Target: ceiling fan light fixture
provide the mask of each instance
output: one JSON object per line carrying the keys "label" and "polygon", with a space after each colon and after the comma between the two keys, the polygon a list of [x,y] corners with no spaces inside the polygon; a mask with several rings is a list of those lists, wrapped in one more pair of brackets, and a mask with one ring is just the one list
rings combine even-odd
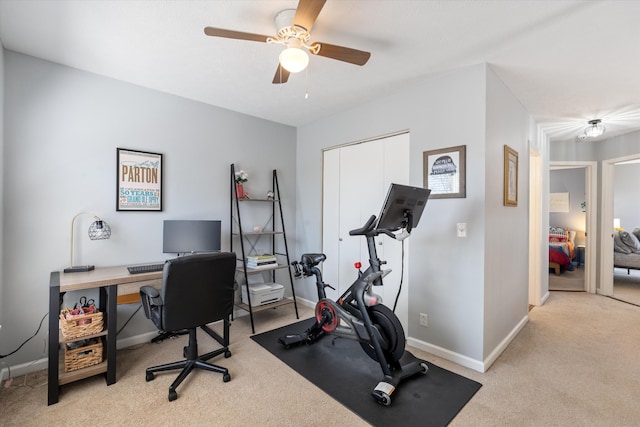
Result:
{"label": "ceiling fan light fixture", "polygon": [[288,71],[292,73],[296,73],[301,71],[305,69],[309,63],[309,59],[308,54],[301,49],[296,47],[288,47],[281,52],[279,56],[279,61],[282,67]]}
{"label": "ceiling fan light fixture", "polygon": [[600,119],[595,119],[588,122],[589,126],[585,127],[584,133],[585,137],[593,138],[597,137],[601,135],[605,132],[606,128],[605,127]]}

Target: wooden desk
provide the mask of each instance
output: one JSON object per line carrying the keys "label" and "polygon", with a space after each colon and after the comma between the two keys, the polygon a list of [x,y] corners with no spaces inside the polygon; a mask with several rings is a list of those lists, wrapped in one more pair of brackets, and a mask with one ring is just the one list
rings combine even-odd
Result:
{"label": "wooden desk", "polygon": [[[162,272],[146,273],[131,275],[125,266],[98,268],[92,271],[76,273],[64,273],[56,271],[50,274],[49,329],[48,382],[48,405],[58,403],[60,386],[74,381],[98,374],[105,373],[107,386],[116,382],[116,352],[117,312],[118,294],[122,297],[124,302],[129,302],[132,298],[127,297],[136,293],[141,286],[149,285],[159,287],[162,277]],[[60,295],[64,292],[87,289],[100,288],[100,294],[98,304],[99,310],[105,314],[105,328],[103,332],[78,339],[77,340],[95,337],[101,337],[106,353],[106,360],[99,364],[69,372],[63,372],[64,353],[59,348],[60,344],[70,340],[64,340],[59,330]]]}

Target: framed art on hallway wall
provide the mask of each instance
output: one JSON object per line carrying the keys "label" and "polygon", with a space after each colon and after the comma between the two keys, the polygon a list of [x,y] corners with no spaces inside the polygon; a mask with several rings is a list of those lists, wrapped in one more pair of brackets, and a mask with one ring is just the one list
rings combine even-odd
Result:
{"label": "framed art on hallway wall", "polygon": [[504,145],[504,206],[510,206],[517,207],[518,203],[518,152],[506,145]]}
{"label": "framed art on hallway wall", "polygon": [[423,152],[423,186],[431,190],[430,199],[449,198],[466,198],[466,145],[428,151]]}
{"label": "framed art on hallway wall", "polygon": [[117,148],[117,180],[116,211],[162,211],[163,203],[162,191],[163,169],[163,154],[120,148]]}

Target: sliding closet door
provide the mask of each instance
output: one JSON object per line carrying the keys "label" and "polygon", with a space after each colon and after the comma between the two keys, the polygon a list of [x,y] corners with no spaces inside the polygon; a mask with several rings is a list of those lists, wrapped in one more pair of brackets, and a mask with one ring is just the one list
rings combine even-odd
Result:
{"label": "sliding closet door", "polygon": [[[323,270],[325,281],[335,287],[336,291],[327,288],[327,296],[335,300],[353,283],[357,274],[353,264],[360,260],[364,266],[368,266],[368,252],[365,239],[361,236],[349,236],[350,230],[362,227],[371,215],[378,216],[390,183],[407,184],[409,179],[409,134],[400,134],[392,137],[334,149],[324,152],[323,183],[323,250],[327,257]],[[385,279],[385,285],[380,288],[375,287],[374,291],[383,297],[385,305],[393,308],[400,279],[401,265],[401,243],[387,237],[380,236],[377,240],[378,257],[388,263],[382,269],[392,268],[393,272]],[[406,329],[407,293],[406,287],[398,304],[397,314]]]}

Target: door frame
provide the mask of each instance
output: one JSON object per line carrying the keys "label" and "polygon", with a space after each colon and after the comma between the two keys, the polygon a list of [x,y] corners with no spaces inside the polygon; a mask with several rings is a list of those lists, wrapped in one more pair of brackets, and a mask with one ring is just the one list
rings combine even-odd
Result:
{"label": "door frame", "polygon": [[598,198],[597,175],[597,161],[549,161],[549,170],[585,168],[585,198],[587,209],[586,208],[585,230],[586,236],[585,241],[587,250],[585,252],[585,291],[591,293],[596,293],[596,262],[597,258],[596,254],[596,250],[598,242],[597,235],[597,202]]}
{"label": "door frame", "polygon": [[[613,201],[615,170],[616,164],[627,161],[640,159],[640,154],[636,153],[631,155],[604,160],[602,162],[602,193],[600,223],[600,245],[601,263],[600,276],[598,293],[604,295],[609,296],[613,296],[613,273],[614,269],[613,254],[613,229],[612,227],[614,214],[613,211]],[[606,256],[603,254],[610,254]]]}

